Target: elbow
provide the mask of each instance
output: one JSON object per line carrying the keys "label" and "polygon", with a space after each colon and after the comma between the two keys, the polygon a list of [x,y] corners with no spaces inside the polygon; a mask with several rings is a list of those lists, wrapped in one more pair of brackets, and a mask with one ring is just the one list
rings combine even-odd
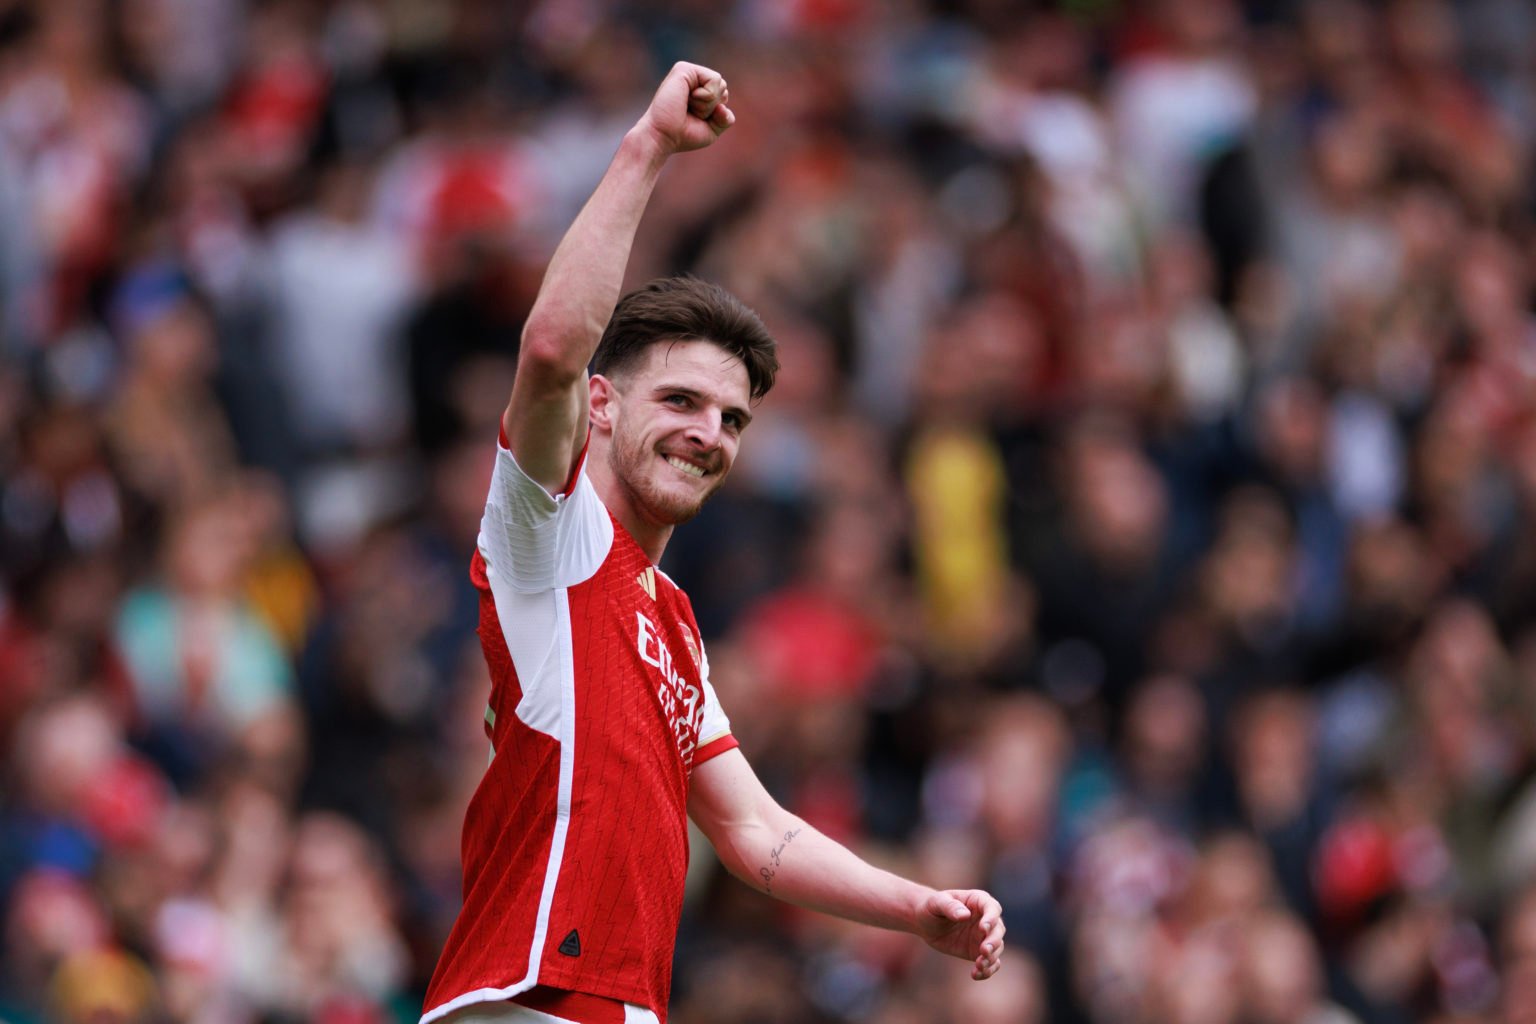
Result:
{"label": "elbow", "polygon": [[582,372],[606,329],[610,312],[585,308],[581,304],[562,301],[560,297],[541,295],[528,315],[521,336],[521,352],[531,352],[539,358],[559,365],[578,374]]}
{"label": "elbow", "polygon": [[716,847],[716,852],[721,864],[732,877],[758,892],[771,892],[768,881],[762,877],[762,866],[750,863],[743,851],[731,848]]}
{"label": "elbow", "polygon": [[730,875],[759,892],[771,891],[762,873],[772,845],[770,841],[772,834],[766,828],[740,824],[738,827],[706,831],[717,858]]}
{"label": "elbow", "polygon": [[531,319],[523,331],[518,358],[518,374],[527,376],[552,389],[566,389],[577,383],[585,373],[587,360],[590,354],[574,333],[536,324]]}

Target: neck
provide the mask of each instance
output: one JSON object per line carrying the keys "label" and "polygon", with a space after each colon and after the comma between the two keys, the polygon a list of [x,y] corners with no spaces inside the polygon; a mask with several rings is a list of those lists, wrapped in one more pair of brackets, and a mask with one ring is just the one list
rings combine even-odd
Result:
{"label": "neck", "polygon": [[605,451],[599,451],[595,443],[588,454],[587,475],[602,502],[637,543],[652,564],[658,564],[674,529],[674,525],[654,523],[642,514],[631,491],[614,474]]}

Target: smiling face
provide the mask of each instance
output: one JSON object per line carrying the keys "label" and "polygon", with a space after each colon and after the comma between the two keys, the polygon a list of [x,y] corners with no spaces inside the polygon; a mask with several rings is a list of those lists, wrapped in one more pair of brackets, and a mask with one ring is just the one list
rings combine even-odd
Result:
{"label": "smiling face", "polygon": [[[741,435],[749,420],[750,385],[746,367],[740,359],[707,340],[652,343],[635,366],[617,373],[612,379],[594,376],[591,395],[594,455],[606,455],[606,467],[614,486],[620,519],[631,525],[668,528],[691,519],[723,482],[735,458]],[[633,512],[633,523],[623,512]]]}

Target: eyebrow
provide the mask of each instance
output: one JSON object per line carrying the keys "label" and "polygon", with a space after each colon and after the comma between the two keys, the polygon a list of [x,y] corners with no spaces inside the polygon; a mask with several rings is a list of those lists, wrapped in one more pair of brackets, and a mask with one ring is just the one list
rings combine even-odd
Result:
{"label": "eyebrow", "polygon": [[[657,385],[653,390],[653,394],[660,396],[675,394],[682,394],[699,401],[707,401],[711,398],[706,393],[683,385],[662,383]],[[727,413],[734,414],[739,418],[742,427],[746,426],[752,421],[753,417],[749,411],[741,407],[730,405],[723,405],[722,410]]]}

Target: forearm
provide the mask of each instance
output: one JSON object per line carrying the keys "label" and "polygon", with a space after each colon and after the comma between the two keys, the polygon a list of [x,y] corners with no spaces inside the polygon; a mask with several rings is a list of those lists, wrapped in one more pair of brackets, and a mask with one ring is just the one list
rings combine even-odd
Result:
{"label": "forearm", "polygon": [[617,303],[636,232],[665,160],[672,154],[708,147],[734,120],[724,79],[711,69],[680,62],[664,78],[646,112],[624,139],[600,183],[556,249],[523,331],[516,376],[502,422],[509,448],[522,471],[553,493],[569,480],[586,439],[590,393],[586,371]]}
{"label": "forearm", "polygon": [[627,133],[598,187],[563,238],[551,260],[524,331],[524,349],[556,363],[573,379],[582,373],[592,355],[618,299],[633,242],[647,204],[668,154],[663,145],[642,123]]}
{"label": "forearm", "polygon": [[729,871],[754,889],[793,904],[873,926],[911,932],[930,889],[868,864],[854,853],[790,813],[781,812],[759,826],[741,829],[716,850]]}
{"label": "forearm", "polygon": [[998,902],[982,890],[933,890],[870,865],[784,809],[766,791],[738,749],[719,754],[693,770],[688,813],[709,838],[726,868],[753,888],[786,901],[862,923],[919,934],[933,949],[974,962],[972,977],[981,981],[997,971],[1005,931]]}

